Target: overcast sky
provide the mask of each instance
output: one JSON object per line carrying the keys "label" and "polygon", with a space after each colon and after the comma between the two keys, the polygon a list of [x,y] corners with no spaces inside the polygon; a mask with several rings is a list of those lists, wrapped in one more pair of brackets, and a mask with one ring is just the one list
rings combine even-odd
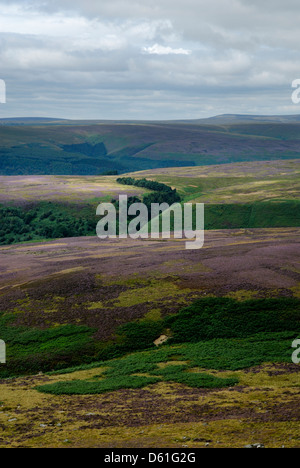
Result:
{"label": "overcast sky", "polygon": [[300,77],[300,53],[299,0],[162,0],[0,0],[0,79],[5,80],[7,88],[7,104],[0,104],[0,118],[19,116],[41,116],[80,119],[193,119],[228,113],[265,114],[300,114],[300,105],[291,103],[292,81]]}

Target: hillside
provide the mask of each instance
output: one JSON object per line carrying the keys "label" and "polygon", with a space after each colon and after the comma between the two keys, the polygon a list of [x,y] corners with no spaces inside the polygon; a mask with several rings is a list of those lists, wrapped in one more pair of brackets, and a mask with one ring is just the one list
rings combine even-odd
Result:
{"label": "hillside", "polygon": [[[243,231],[215,231],[207,234],[205,248],[196,252],[186,251],[182,241],[100,240],[96,238],[67,239],[45,243],[0,248],[1,267],[0,288],[0,333],[7,343],[7,365],[1,367],[0,446],[23,447],[204,447],[243,447],[248,444],[260,443],[267,447],[297,447],[299,443],[299,391],[298,366],[291,362],[291,343],[299,334],[299,228]],[[163,330],[171,337],[170,342],[157,349],[153,342]]]}
{"label": "hillside", "polygon": [[[95,237],[62,239],[44,243],[0,247],[1,270],[0,281],[0,334],[9,345],[7,366],[0,368],[0,376],[28,373],[90,362],[113,356],[117,349],[110,347],[113,343],[122,347],[127,344],[115,334],[118,327],[129,322],[146,319],[150,331],[151,324],[158,323],[151,332],[154,337],[150,344],[161,334],[161,319],[177,312],[194,301],[208,297],[225,297],[239,300],[277,298],[284,300],[299,297],[299,266],[296,254],[299,250],[299,228],[284,229],[209,231],[205,237],[205,247],[199,251],[186,251],[183,240],[174,241],[118,239],[101,240]],[[129,329],[121,333],[141,333],[140,337],[129,345],[131,350],[144,348],[145,331]]]}
{"label": "hillside", "polygon": [[0,175],[96,175],[113,170],[121,173],[155,168],[199,166],[240,162],[295,159],[300,158],[300,124],[297,118],[253,118],[249,121],[240,117],[233,118],[214,118],[206,120],[181,122],[137,122],[63,121],[47,119],[10,119],[2,121],[0,127]]}
{"label": "hillside", "polygon": [[176,188],[185,201],[204,203],[208,204],[215,203],[220,204],[235,203],[239,204],[244,203],[277,201],[282,200],[299,200],[300,190],[300,160],[278,161],[250,162],[195,167],[175,168],[142,171],[126,174],[137,178],[146,178],[167,184]]}
{"label": "hillside", "polygon": [[[293,344],[299,340],[300,281],[299,259],[300,205],[299,199],[300,153],[300,127],[298,122],[282,122],[237,116],[222,116],[211,123],[203,121],[159,123],[135,122],[75,122],[44,119],[3,121],[0,126],[2,174],[0,178],[0,339],[6,343],[6,364],[0,366],[0,447],[89,447],[218,448],[256,446],[293,448],[299,446],[299,366],[293,358]],[[205,202],[205,242],[201,250],[185,250],[185,239],[99,239],[96,235],[96,208],[100,202],[116,200],[119,194],[127,194],[131,202],[164,195],[175,194],[183,202]],[[121,171],[130,185],[124,185],[117,175],[97,175],[105,170]]]}
{"label": "hillside", "polygon": [[[205,203],[205,230],[289,227],[300,227],[299,183],[300,161],[296,160],[284,161],[226,164],[215,166],[208,166],[181,168],[173,168],[145,171],[128,174],[137,180],[142,178],[163,183],[169,187],[175,188],[182,202]],[[96,210],[99,203],[118,199],[121,194],[145,200],[151,191],[146,188],[117,183],[118,177],[114,176],[0,176],[0,246],[24,242],[67,237],[93,236],[99,219],[96,215]]]}

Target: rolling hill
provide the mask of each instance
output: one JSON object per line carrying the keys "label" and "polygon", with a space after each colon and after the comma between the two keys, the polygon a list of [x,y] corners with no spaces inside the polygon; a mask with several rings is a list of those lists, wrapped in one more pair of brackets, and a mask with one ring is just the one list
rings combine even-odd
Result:
{"label": "rolling hill", "polygon": [[[0,338],[5,341],[7,363],[0,367],[0,447],[177,447],[180,451],[184,447],[299,447],[299,367],[292,359],[292,344],[299,339],[300,282],[299,255],[300,209],[299,194],[300,150],[300,125],[296,118],[233,116],[221,116],[207,121],[181,122],[76,122],[45,119],[14,119],[0,122],[0,263]],[[118,176],[97,175],[110,170],[122,172],[133,178],[155,181],[176,189],[183,202],[205,202],[205,242],[202,250],[185,250],[185,239],[99,239],[95,234],[98,202],[114,199],[121,193],[141,198],[155,189],[117,183]]]}
{"label": "rolling hill", "polygon": [[[0,283],[0,334],[7,344],[7,365],[0,368],[1,409],[0,413],[1,447],[156,447],[206,447],[241,448],[247,444],[259,443],[267,447],[297,447],[299,443],[299,366],[291,362],[291,343],[299,334],[299,228],[243,231],[217,231],[207,233],[204,250],[195,252],[186,251],[182,241],[100,240],[96,238],[67,239],[38,244],[0,247],[1,268]],[[157,349],[153,342],[160,335],[162,328],[169,338],[167,343]]]}
{"label": "rolling hill", "polygon": [[181,122],[131,122],[73,121],[53,119],[8,119],[0,121],[0,175],[98,175],[112,170],[120,173],[159,168],[200,166],[255,161],[300,159],[300,124],[298,116],[285,117],[233,116],[221,116],[205,120]]}

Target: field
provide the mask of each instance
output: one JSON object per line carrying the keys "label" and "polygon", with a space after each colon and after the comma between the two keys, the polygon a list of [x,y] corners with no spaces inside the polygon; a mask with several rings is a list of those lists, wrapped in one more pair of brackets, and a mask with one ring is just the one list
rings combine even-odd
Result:
{"label": "field", "polygon": [[[291,200],[299,200],[300,160],[290,160],[284,161],[278,160],[273,162],[266,161],[262,162],[229,164],[195,167],[159,169],[143,171],[126,174],[139,178],[146,178],[159,181],[176,188],[185,201],[222,204],[227,203],[249,203],[258,201]],[[125,193],[139,196],[148,190],[116,184],[116,176],[9,176],[0,176],[0,204],[11,202],[19,205],[42,201],[63,202],[77,202],[104,199],[109,201],[120,194]]]}
{"label": "field", "polygon": [[185,201],[198,202],[209,204],[242,203],[264,202],[283,200],[299,200],[300,181],[300,164],[298,160],[279,161],[250,162],[188,168],[177,168],[142,171],[135,173],[135,177],[152,179],[176,187],[179,193],[184,197]]}
{"label": "field", "polygon": [[93,200],[109,201],[113,198],[123,193],[129,196],[140,195],[148,190],[140,190],[135,187],[123,187],[115,182],[115,177],[106,177],[54,176],[0,176],[0,204],[13,204],[19,206],[46,201],[47,202],[73,203],[80,204],[81,202]]}

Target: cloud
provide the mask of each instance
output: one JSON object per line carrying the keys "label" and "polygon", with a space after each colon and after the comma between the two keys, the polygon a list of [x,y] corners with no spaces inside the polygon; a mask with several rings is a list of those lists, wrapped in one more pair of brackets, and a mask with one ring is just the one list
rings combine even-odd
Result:
{"label": "cloud", "polygon": [[0,0],[1,9],[0,26],[0,55],[1,65],[0,78],[7,82],[7,105],[0,105],[0,117],[32,114],[68,117],[131,119],[196,118],[218,113],[249,112],[279,113],[283,110],[298,113],[298,106],[291,107],[291,82],[300,76],[298,47],[300,36],[297,11],[299,0],[267,0],[263,2],[256,0],[187,0],[183,3],[170,0],[101,0]]}
{"label": "cloud", "polygon": [[160,44],[156,44],[150,47],[144,47],[142,51],[151,55],[171,55],[169,54],[178,55],[189,55],[192,53],[191,50],[189,50],[181,48],[175,49],[171,47],[159,45]]}

